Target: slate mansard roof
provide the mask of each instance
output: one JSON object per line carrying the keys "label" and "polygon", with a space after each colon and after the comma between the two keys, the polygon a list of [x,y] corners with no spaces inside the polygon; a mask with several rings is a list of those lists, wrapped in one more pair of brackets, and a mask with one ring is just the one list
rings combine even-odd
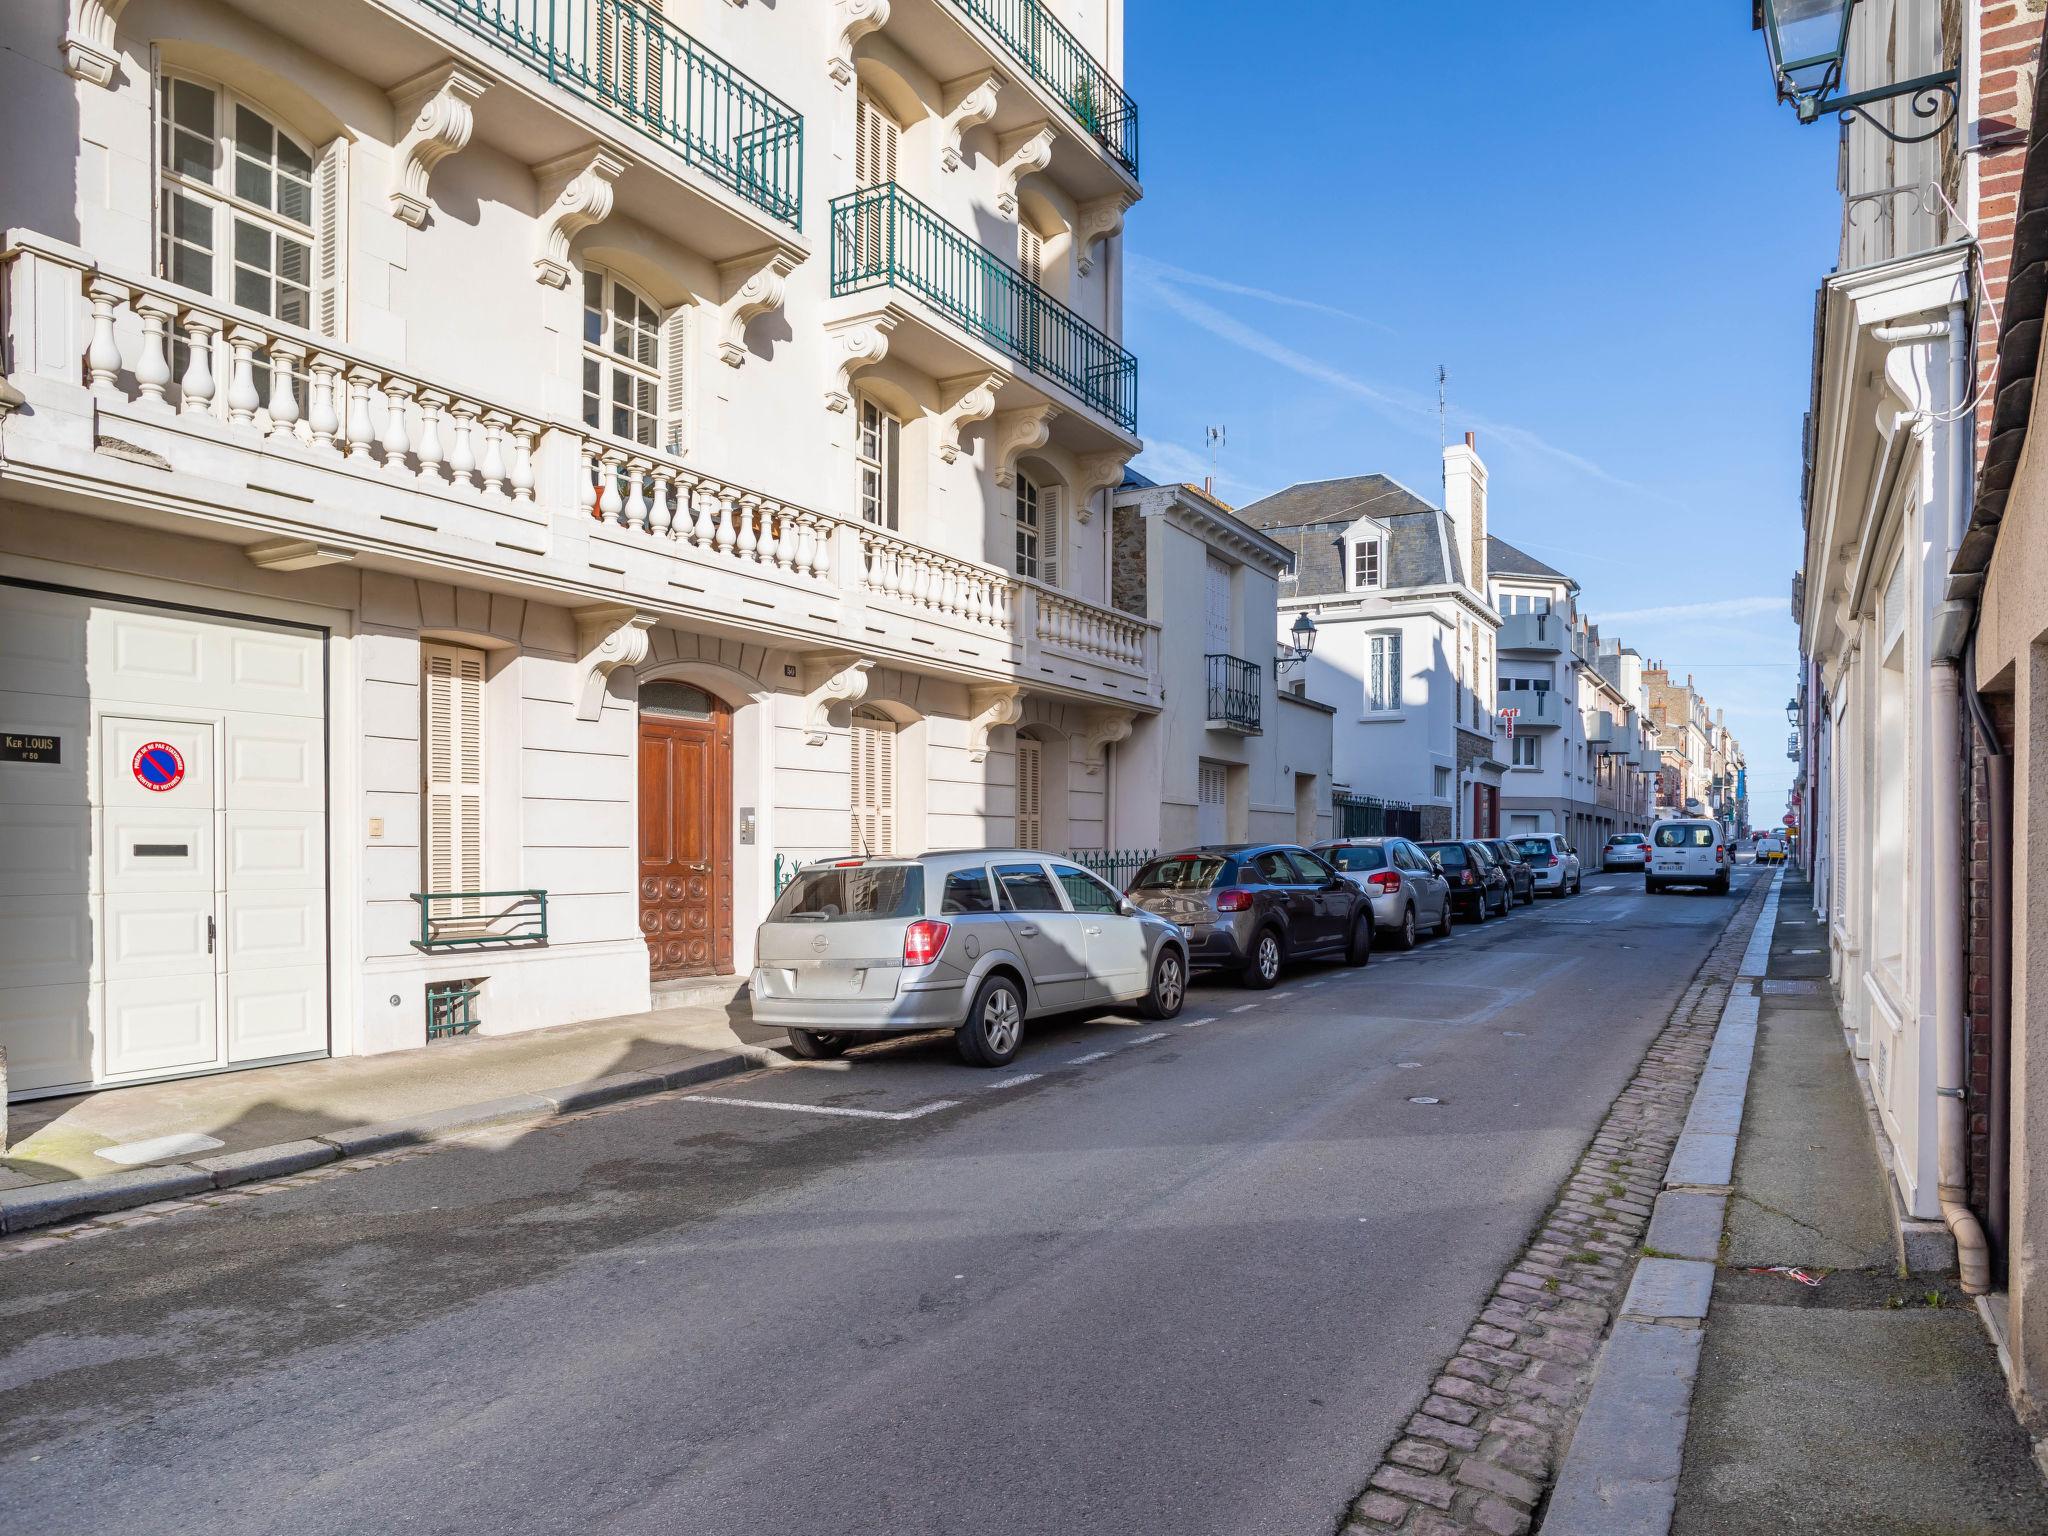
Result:
{"label": "slate mansard roof", "polygon": [[1462,569],[1445,514],[1408,488],[1380,473],[1298,484],[1239,510],[1239,516],[1295,552],[1297,579],[1286,595],[1307,596],[1339,595],[1348,591],[1342,544],[1343,532],[1362,517],[1370,517],[1387,527],[1383,590],[1424,587],[1462,580]]}
{"label": "slate mansard roof", "polygon": [[1520,577],[1556,582],[1577,588],[1575,580],[1509,544],[1490,534],[1487,541],[1489,574],[1493,576]]}

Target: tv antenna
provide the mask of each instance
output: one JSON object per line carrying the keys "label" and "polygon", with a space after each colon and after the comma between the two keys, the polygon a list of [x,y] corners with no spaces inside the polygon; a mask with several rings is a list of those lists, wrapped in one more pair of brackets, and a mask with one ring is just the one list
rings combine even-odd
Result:
{"label": "tv antenna", "polygon": [[1440,363],[1437,372],[1437,389],[1439,405],[1440,433],[1440,449],[1447,447],[1447,429],[1446,420],[1447,400],[1446,389],[1448,376],[1446,367]]}

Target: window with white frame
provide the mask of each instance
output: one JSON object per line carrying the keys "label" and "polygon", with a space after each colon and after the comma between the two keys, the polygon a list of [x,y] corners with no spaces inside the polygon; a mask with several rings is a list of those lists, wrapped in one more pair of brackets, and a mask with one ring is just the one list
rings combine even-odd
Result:
{"label": "window with white frame", "polygon": [[1392,713],[1402,709],[1402,637],[1398,631],[1368,634],[1365,675],[1365,708],[1368,713]]}
{"label": "window with white frame", "polygon": [[1524,768],[1540,768],[1540,737],[1527,734],[1517,734],[1512,741],[1512,766]]}
{"label": "window with white frame", "polygon": [[1361,538],[1352,544],[1351,587],[1358,590],[1379,589],[1383,584],[1383,564],[1384,542],[1381,538]]}
{"label": "window with white frame", "polygon": [[871,525],[893,530],[899,527],[899,473],[901,453],[901,422],[871,398],[860,399],[856,455],[859,477],[859,506],[862,519]]}
{"label": "window with white frame", "polygon": [[1435,799],[1450,799],[1452,792],[1452,770],[1449,766],[1437,765],[1433,769],[1433,794]]}
{"label": "window with white frame", "polygon": [[613,274],[597,268],[584,273],[584,319],[582,373],[582,414],[586,427],[647,448],[665,446],[661,433],[662,325],[660,311],[650,300]]}
{"label": "window with white frame", "polygon": [[1059,584],[1059,489],[1021,473],[1016,476],[1014,505],[1016,574],[1056,588]]}

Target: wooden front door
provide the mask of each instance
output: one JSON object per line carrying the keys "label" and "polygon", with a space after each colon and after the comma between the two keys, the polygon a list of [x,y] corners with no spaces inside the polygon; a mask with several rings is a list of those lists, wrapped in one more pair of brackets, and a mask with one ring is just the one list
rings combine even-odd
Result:
{"label": "wooden front door", "polygon": [[731,715],[725,704],[685,685],[656,683],[643,686],[639,741],[640,922],[649,947],[651,972],[654,979],[730,973],[732,966],[731,777]]}

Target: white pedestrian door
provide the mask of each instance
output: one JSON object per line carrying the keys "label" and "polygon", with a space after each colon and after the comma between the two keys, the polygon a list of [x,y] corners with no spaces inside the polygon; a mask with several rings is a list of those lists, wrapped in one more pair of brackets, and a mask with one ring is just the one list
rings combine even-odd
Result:
{"label": "white pedestrian door", "polygon": [[1201,761],[1198,770],[1197,840],[1202,846],[1213,846],[1227,841],[1226,770],[1223,764],[1207,761]]}
{"label": "white pedestrian door", "polygon": [[1208,654],[1232,654],[1231,595],[1231,568],[1227,563],[1212,555],[1207,560],[1205,595],[1205,649]]}

